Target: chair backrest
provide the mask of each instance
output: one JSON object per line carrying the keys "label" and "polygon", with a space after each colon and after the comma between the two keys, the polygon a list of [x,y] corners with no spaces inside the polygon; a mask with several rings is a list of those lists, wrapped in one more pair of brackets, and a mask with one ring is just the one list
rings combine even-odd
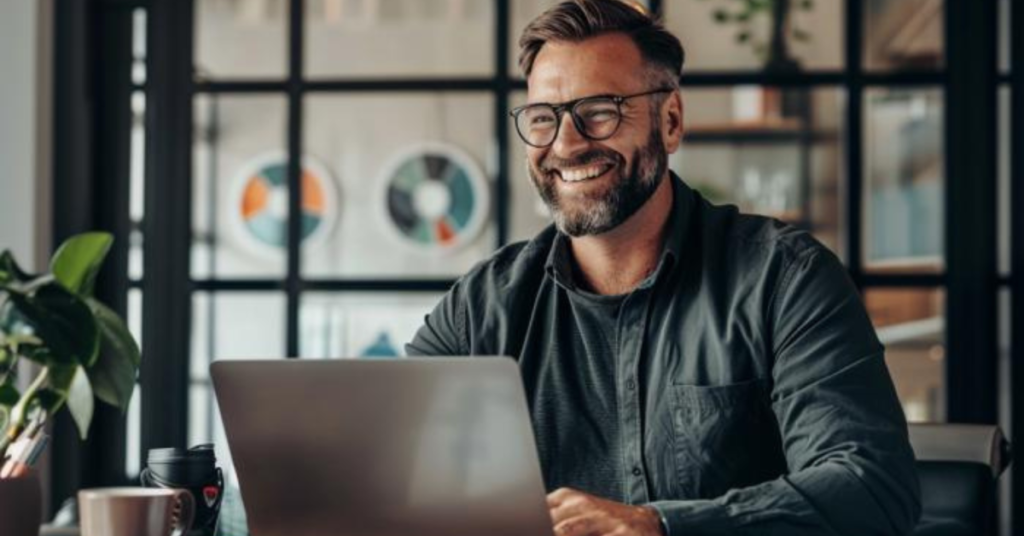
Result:
{"label": "chair backrest", "polygon": [[910,424],[909,429],[910,442],[915,452],[922,494],[922,520],[915,534],[956,535],[986,534],[992,518],[996,480],[1010,462],[1009,444],[997,426],[949,424]]}

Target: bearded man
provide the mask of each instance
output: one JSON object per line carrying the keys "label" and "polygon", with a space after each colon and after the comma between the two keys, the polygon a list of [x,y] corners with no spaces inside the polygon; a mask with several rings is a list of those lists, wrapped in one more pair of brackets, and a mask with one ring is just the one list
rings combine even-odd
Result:
{"label": "bearded man", "polygon": [[601,535],[899,535],[911,531],[920,513],[919,489],[906,423],[884,360],[883,349],[855,289],[838,259],[806,232],[768,218],[741,214],[732,206],[713,206],[668,169],[668,155],[678,150],[683,133],[683,103],[677,87],[684,56],[679,40],[641,11],[615,0],[575,0],[562,3],[533,20],[521,37],[520,65],[528,83],[528,103],[511,114],[527,151],[529,174],[555,223],[532,240],[507,246],[458,280],[406,348],[410,355],[509,355],[518,360],[527,396],[555,531],[558,536]]}

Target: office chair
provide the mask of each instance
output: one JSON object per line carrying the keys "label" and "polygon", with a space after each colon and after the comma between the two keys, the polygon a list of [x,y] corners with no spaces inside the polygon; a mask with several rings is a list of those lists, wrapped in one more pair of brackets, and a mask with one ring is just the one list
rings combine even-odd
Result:
{"label": "office chair", "polygon": [[986,536],[992,533],[998,478],[1010,463],[1010,446],[998,426],[951,424],[910,424],[909,429],[910,441],[916,456],[922,495],[922,517],[914,532],[913,536]]}

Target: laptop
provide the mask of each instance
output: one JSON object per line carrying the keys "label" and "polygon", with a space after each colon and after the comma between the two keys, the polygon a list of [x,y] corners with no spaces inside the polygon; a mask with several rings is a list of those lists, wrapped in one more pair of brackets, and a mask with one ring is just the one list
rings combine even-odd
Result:
{"label": "laptop", "polygon": [[252,536],[551,536],[553,531],[526,401],[517,364],[507,357],[451,358],[388,360],[322,360],[220,361],[211,364],[211,375],[244,502]]}

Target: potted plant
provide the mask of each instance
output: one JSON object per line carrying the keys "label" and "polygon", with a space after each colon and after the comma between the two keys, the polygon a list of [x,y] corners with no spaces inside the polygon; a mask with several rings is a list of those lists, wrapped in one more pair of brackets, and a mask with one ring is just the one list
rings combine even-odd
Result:
{"label": "potted plant", "polygon": [[[718,24],[736,24],[738,28],[735,38],[740,44],[750,44],[756,53],[765,60],[765,70],[773,72],[793,72],[800,69],[799,62],[791,56],[788,45],[788,38],[802,42],[810,41],[810,34],[796,25],[792,18],[794,8],[804,11],[810,11],[814,5],[814,0],[730,0],[726,3],[733,7],[721,7],[714,9],[712,16]],[[770,32],[768,44],[755,38],[754,24],[761,17],[768,17],[770,24]]]}
{"label": "potted plant", "polygon": [[[9,251],[0,254],[0,433],[0,457],[10,456],[27,434],[38,429],[66,405],[82,439],[87,437],[96,399],[126,411],[134,389],[140,360],[139,348],[123,321],[115,312],[92,296],[97,274],[113,242],[111,234],[94,232],[74,236],[61,245],[51,259],[48,274],[30,274],[21,269]],[[18,478],[0,478],[0,533],[16,535],[34,534],[38,529],[41,496],[35,477],[30,475]],[[32,379],[23,390],[19,390],[18,373],[30,370]],[[24,359],[35,367],[18,367]],[[13,532],[20,523],[25,533]]]}

